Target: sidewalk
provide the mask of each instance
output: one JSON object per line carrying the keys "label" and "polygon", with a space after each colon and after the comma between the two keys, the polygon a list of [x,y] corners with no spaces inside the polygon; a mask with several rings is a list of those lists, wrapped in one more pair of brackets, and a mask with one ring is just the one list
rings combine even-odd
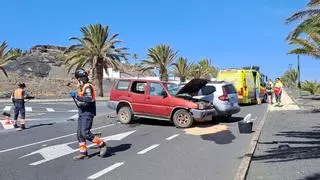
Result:
{"label": "sidewalk", "polygon": [[[272,105],[269,105],[269,111],[279,111],[288,110],[286,111],[294,110],[298,110],[300,109],[298,105],[296,105],[296,104],[288,94],[285,90],[283,90],[281,100],[283,106],[282,107],[278,107],[274,106],[276,104]],[[273,102],[277,102],[276,101],[274,96]]]}
{"label": "sidewalk", "polygon": [[273,111],[269,112],[268,117],[263,128],[263,129],[251,162],[247,177],[248,180],[255,180],[260,179],[269,180],[293,180],[297,179],[306,180],[320,179],[320,168],[319,170],[320,160],[320,113],[313,113],[305,111],[294,111]]}

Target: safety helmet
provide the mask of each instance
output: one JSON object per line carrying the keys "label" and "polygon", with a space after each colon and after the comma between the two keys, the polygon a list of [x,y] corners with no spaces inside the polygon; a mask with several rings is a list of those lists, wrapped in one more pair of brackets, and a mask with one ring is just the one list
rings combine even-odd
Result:
{"label": "safety helmet", "polygon": [[77,69],[75,72],[75,77],[76,79],[84,77],[88,77],[88,73],[83,69]]}
{"label": "safety helmet", "polygon": [[21,82],[19,82],[18,85],[20,88],[25,88],[26,87],[25,83]]}

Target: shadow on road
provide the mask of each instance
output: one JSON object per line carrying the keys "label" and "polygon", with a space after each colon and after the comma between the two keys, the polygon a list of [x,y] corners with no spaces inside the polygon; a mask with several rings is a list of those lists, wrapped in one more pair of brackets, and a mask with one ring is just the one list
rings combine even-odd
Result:
{"label": "shadow on road", "polygon": [[228,120],[227,120],[223,118],[219,118],[217,119],[217,123],[235,123],[240,121],[244,119],[243,117],[232,117]]}
{"label": "shadow on road", "polygon": [[[120,144],[122,145],[114,146],[115,147],[108,146],[107,155],[104,157],[102,158],[105,158],[110,157],[114,155],[118,152],[125,151],[131,148],[132,144]],[[91,154],[90,153],[89,158],[96,156],[100,155],[99,154],[99,152],[96,152]],[[91,147],[90,149],[97,149],[95,150],[99,151],[99,148],[95,147]]]}
{"label": "shadow on road", "polygon": [[[135,118],[133,122],[131,124],[127,125],[132,128],[142,125],[158,126],[171,127],[169,126],[174,127],[174,125],[172,122],[164,120],[160,120],[143,118]],[[221,119],[220,118],[216,120],[211,121],[201,122],[194,121],[194,125],[193,123],[192,127],[204,127],[208,126],[217,125],[221,123],[223,124],[227,124],[236,123],[244,119],[242,118],[244,117],[231,117],[229,120]]]}
{"label": "shadow on road", "polygon": [[55,124],[57,123],[40,123],[42,124],[32,125],[26,128],[28,129],[37,128],[37,127],[46,126],[50,126]]}
{"label": "shadow on road", "polygon": [[236,139],[236,138],[231,131],[227,130],[223,130],[225,131],[222,131],[210,134],[201,135],[202,140],[213,141],[217,144],[228,144],[232,143],[233,140]]}
{"label": "shadow on road", "polygon": [[131,148],[132,144],[123,144],[116,146],[112,147],[108,147],[108,153],[105,158],[108,157],[115,155],[118,151],[119,152],[125,151]]}
{"label": "shadow on road", "polygon": [[[278,145],[278,147],[269,148],[269,150],[265,151],[264,155],[253,156],[252,160],[256,161],[263,160],[267,163],[278,162],[285,162],[297,160],[310,159],[316,159],[320,158],[320,140],[319,142],[320,134],[320,130],[316,130],[306,131],[293,131],[281,132],[274,135],[277,136],[286,137],[291,139],[294,138],[301,138],[305,140],[298,141],[300,140],[292,141],[279,141],[263,142],[259,142],[259,144],[269,144]],[[315,139],[314,141],[312,140],[307,141],[304,139]],[[300,146],[292,147],[295,145],[299,145]]]}
{"label": "shadow on road", "polygon": [[144,118],[136,118],[133,122],[133,123],[128,126],[130,127],[134,127],[142,125],[146,125],[159,126],[172,126],[172,127],[174,126],[172,122],[163,120],[150,119]]}
{"label": "shadow on road", "polygon": [[310,176],[305,177],[305,178],[299,180],[319,180],[320,178],[320,173],[316,173]]}

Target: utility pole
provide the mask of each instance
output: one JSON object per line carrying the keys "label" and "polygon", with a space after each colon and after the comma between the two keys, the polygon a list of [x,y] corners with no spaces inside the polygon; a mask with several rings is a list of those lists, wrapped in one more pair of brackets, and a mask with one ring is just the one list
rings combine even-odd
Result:
{"label": "utility pole", "polygon": [[301,89],[301,85],[300,76],[300,57],[298,54],[297,59],[298,67],[297,65],[298,72],[298,88]]}

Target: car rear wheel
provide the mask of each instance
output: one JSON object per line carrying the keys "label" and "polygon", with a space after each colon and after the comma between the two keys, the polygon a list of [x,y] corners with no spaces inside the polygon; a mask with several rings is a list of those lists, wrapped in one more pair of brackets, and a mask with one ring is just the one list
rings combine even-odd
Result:
{"label": "car rear wheel", "polygon": [[120,123],[124,124],[128,124],[132,121],[133,117],[133,114],[130,107],[124,106],[120,108],[117,115],[118,115],[118,120],[119,118]]}
{"label": "car rear wheel", "polygon": [[173,119],[173,123],[174,123],[176,127],[181,128],[186,128],[190,127],[193,123],[193,118],[190,113],[186,110],[182,109],[178,110],[174,113]]}

